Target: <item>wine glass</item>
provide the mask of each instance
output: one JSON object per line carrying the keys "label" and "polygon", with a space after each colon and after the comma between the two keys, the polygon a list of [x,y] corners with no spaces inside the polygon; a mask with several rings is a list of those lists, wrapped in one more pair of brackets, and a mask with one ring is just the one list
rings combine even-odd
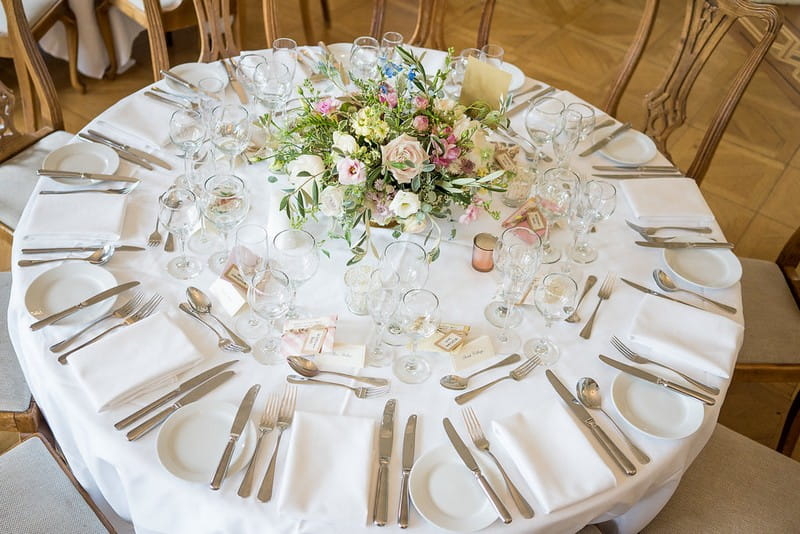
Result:
{"label": "wine glass", "polygon": [[512,329],[509,319],[512,315],[516,303],[520,301],[532,283],[536,272],[540,265],[540,251],[525,244],[514,244],[507,248],[501,288],[501,292],[505,306],[508,311],[502,325],[501,331],[494,338],[495,344],[499,352],[511,353],[520,345],[520,338]]}
{"label": "wine glass", "polygon": [[207,77],[199,80],[197,84],[199,91],[200,112],[203,119],[203,122],[207,129],[210,129],[212,124],[212,114],[214,109],[223,103],[225,84],[221,79],[214,77]]}
{"label": "wine glass", "polygon": [[290,84],[293,79],[296,72],[298,57],[297,43],[292,38],[276,38],[272,44],[272,54],[271,63],[277,63],[285,66],[289,74],[289,78]]}
{"label": "wine glass", "polygon": [[567,105],[567,110],[577,112],[581,117],[581,122],[580,141],[584,141],[594,129],[596,121],[596,117],[594,109],[589,105],[578,102],[574,102]]}
{"label": "wine glass", "polygon": [[196,253],[206,255],[218,249],[219,243],[219,238],[215,233],[208,231],[207,224],[209,220],[207,213],[207,206],[205,190],[205,182],[216,173],[215,166],[211,158],[207,157],[200,161],[193,163],[194,171],[191,176],[192,180],[190,189],[194,192],[197,200],[198,209],[200,212],[200,222],[199,229],[188,241],[189,249]]}
{"label": "wine glass", "polygon": [[307,231],[296,229],[288,229],[280,232],[273,238],[273,245],[278,268],[285,272],[289,278],[291,293],[291,298],[286,317],[292,319],[299,317],[296,307],[296,293],[298,288],[313,277],[317,272],[320,261],[318,249],[314,237]]}
{"label": "wine glass", "polygon": [[390,63],[395,61],[397,53],[396,48],[402,45],[404,39],[402,34],[390,31],[383,34],[380,45],[380,65],[383,66],[388,62]]}
{"label": "wine glass", "polygon": [[544,97],[531,102],[526,111],[525,118],[525,127],[530,139],[536,150],[537,161],[541,159],[543,147],[558,133],[562,125],[561,115],[565,108],[564,104],[561,100],[551,97]]}
{"label": "wine glass", "polygon": [[271,146],[273,142],[271,126],[275,120],[276,115],[284,111],[292,89],[292,75],[287,67],[279,62],[272,61],[260,64],[256,69],[254,85],[255,97],[269,116],[259,121],[267,137],[265,147]]}
{"label": "wine glass", "polygon": [[196,258],[188,257],[185,250],[186,238],[196,227],[199,223],[200,214],[197,208],[195,195],[190,190],[179,187],[171,187],[159,197],[159,221],[178,240],[180,255],[167,264],[168,272],[174,277],[181,280],[191,279],[198,275],[202,269],[202,264]]}
{"label": "wine glass", "polygon": [[451,69],[445,81],[444,90],[449,97],[455,99],[459,97],[469,57],[480,59],[481,55],[481,50],[474,48],[468,48],[461,51],[460,54],[452,59]]}
{"label": "wine glass", "polygon": [[176,184],[185,188],[191,187],[193,168],[192,164],[194,155],[198,152],[206,136],[206,131],[201,114],[197,111],[187,110],[177,110],[171,115],[169,123],[169,133],[171,141],[183,151],[184,174],[176,179]]}
{"label": "wine glass", "polygon": [[370,280],[370,285],[367,297],[368,310],[373,320],[375,327],[373,339],[368,348],[367,355],[367,364],[371,366],[380,367],[386,366],[391,360],[391,351],[383,346],[383,338],[389,322],[397,309],[400,299],[399,276],[393,272],[388,273],[377,270],[372,273]]}
{"label": "wine glass", "polygon": [[423,289],[412,289],[403,295],[399,308],[399,315],[403,329],[412,340],[412,352],[395,359],[393,366],[393,372],[402,382],[416,384],[427,380],[431,373],[431,365],[424,356],[418,353],[417,347],[420,339],[427,338],[435,333],[439,323],[439,301],[436,295],[430,291]]}
{"label": "wine glass", "polygon": [[553,150],[557,167],[566,167],[570,157],[575,150],[580,139],[582,128],[582,119],[580,113],[573,110],[565,109],[561,117],[562,125],[559,131],[553,136],[552,141]]}
{"label": "wine glass", "polygon": [[253,348],[254,359],[260,363],[267,365],[281,363],[283,360],[280,353],[280,337],[276,334],[275,321],[286,313],[289,308],[292,297],[292,292],[289,279],[284,272],[274,269],[268,269],[255,278],[253,294],[252,308],[258,316],[268,321],[267,336],[257,342]]}
{"label": "wine glass", "polygon": [[229,233],[243,221],[249,210],[249,198],[243,181],[235,175],[222,174],[210,177],[204,184],[204,194],[205,214],[222,235],[224,249],[209,257],[209,265],[213,272],[221,274],[228,261],[230,249],[229,242]]}
{"label": "wine glass", "polygon": [[251,105],[255,105],[254,79],[256,68],[262,63],[266,62],[266,58],[257,54],[246,54],[241,56],[236,66],[236,78],[242,85],[251,100]]}
{"label": "wine glass", "polygon": [[235,158],[245,150],[249,141],[250,133],[250,118],[247,109],[240,105],[224,105],[216,107],[212,114],[212,126],[211,139],[213,144],[219,151],[228,156],[228,171],[233,171]]}
{"label": "wine glass", "polygon": [[[541,284],[534,291],[534,302],[536,307],[545,319],[546,328],[549,330],[554,320],[563,320],[574,312],[578,288],[576,282],[569,276],[563,273],[551,273],[544,277]],[[524,352],[527,358],[538,357],[544,365],[551,366],[558,360],[560,351],[558,347],[549,336],[545,335],[541,337],[528,340],[524,345]]]}
{"label": "wine glass", "polygon": [[504,54],[504,50],[501,46],[494,44],[485,44],[480,50],[480,60],[495,67],[500,68],[502,67]]}
{"label": "wine glass", "polygon": [[258,337],[260,331],[263,327],[263,322],[259,320],[254,311],[255,283],[256,279],[264,274],[268,268],[269,250],[269,241],[267,230],[261,226],[254,224],[244,224],[236,230],[235,243],[232,253],[239,275],[247,285],[247,300],[250,309],[248,314],[239,318],[236,323],[236,329],[245,339],[254,339]]}
{"label": "wine glass", "polygon": [[397,273],[399,277],[400,288],[403,292],[424,286],[429,273],[429,264],[427,254],[424,248],[418,244],[407,240],[399,240],[390,243],[385,247],[380,266],[380,270]]}
{"label": "wine glass", "polygon": [[[500,238],[496,241],[493,253],[494,267],[499,273],[503,272],[509,248],[517,244],[529,246],[536,250],[541,256],[542,241],[538,234],[528,227],[518,226],[505,229]],[[493,326],[501,327],[506,323],[512,328],[518,326],[522,321],[523,317],[517,308],[508,309],[502,296],[500,295],[501,300],[489,303],[484,311],[484,316]]]}
{"label": "wine glass", "polygon": [[597,257],[599,252],[589,243],[588,235],[591,228],[601,221],[608,219],[615,210],[616,204],[616,188],[610,183],[597,180],[593,180],[586,183],[581,193],[579,201],[575,202],[570,217],[570,225],[574,232],[574,240],[570,255],[571,259],[577,263],[592,263]]}
{"label": "wine glass", "polygon": [[545,218],[546,226],[543,242],[542,252],[543,252],[542,262],[548,264],[557,262],[562,254],[550,244],[550,233],[552,224],[561,217],[568,215],[573,197],[577,193],[580,186],[580,179],[577,174],[569,170],[560,168],[547,169],[536,186],[536,194],[539,208]]}
{"label": "wine glass", "polygon": [[352,78],[356,80],[367,80],[376,76],[379,56],[379,44],[376,38],[368,36],[363,36],[355,39],[351,48],[350,57],[350,73]]}

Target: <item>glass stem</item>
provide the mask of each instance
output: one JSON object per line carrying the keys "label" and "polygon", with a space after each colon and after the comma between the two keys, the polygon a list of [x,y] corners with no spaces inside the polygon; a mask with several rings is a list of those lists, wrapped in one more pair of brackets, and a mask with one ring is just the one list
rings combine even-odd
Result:
{"label": "glass stem", "polygon": [[254,310],[255,292],[255,286],[253,282],[249,282],[247,285],[247,300],[249,307],[249,315],[248,324],[251,326],[256,326],[258,323]]}
{"label": "glass stem", "polygon": [[545,229],[543,241],[543,245],[542,247],[543,251],[548,252],[550,249],[550,233],[551,225],[549,217],[544,217],[545,221]]}
{"label": "glass stem", "polygon": [[374,338],[370,348],[370,353],[382,352],[380,347],[387,325],[387,321],[380,322],[376,322],[375,338]]}
{"label": "glass stem", "polygon": [[182,268],[188,263],[186,253],[186,236],[185,232],[181,231],[182,232],[173,232],[173,233],[179,244],[179,248],[181,252],[181,255],[178,263]]}
{"label": "glass stem", "polygon": [[505,301],[506,314],[503,320],[503,324],[502,329],[497,338],[502,342],[506,342],[509,338],[508,334],[509,328],[510,318],[513,312],[514,307],[514,303],[512,299],[507,298]]}

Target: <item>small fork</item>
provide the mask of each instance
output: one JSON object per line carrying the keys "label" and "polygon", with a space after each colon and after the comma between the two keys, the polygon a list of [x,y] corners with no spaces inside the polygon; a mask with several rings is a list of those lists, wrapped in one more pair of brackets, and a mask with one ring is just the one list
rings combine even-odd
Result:
{"label": "small fork", "polygon": [[579,334],[582,338],[586,339],[590,338],[595,318],[601,303],[610,297],[615,281],[615,277],[613,274],[609,273],[604,280],[598,292],[599,300],[592,314],[584,327]]}
{"label": "small fork", "polygon": [[273,490],[276,460],[280,445],[281,438],[283,433],[291,424],[295,409],[297,391],[297,387],[286,385],[280,404],[277,425],[279,433],[275,447],[269,463],[268,468],[261,485],[257,497],[260,502],[267,502],[271,499]]}
{"label": "small fork", "polygon": [[147,244],[151,247],[158,247],[161,243],[162,237],[158,229],[159,227],[160,221],[157,217],[156,222],[155,231],[149,235]]}
{"label": "small fork", "polygon": [[645,237],[650,236],[661,230],[680,230],[694,232],[704,234],[712,233],[712,229],[708,227],[693,227],[671,226],[645,227],[637,225],[627,220],[626,221],[628,226],[640,234]]}
{"label": "small fork", "polygon": [[472,408],[468,407],[462,410],[462,416],[470,436],[475,446],[490,456],[499,470],[512,497],[518,509],[525,519],[534,517],[534,511],[511,480],[498,460],[490,450],[490,445]]}
{"label": "small fork", "polygon": [[137,291],[125,304],[101,316],[62,341],[52,345],[49,349],[52,352],[57,353],[62,351],[68,347],[71,343],[81,335],[97,324],[109,318],[114,318],[123,319],[129,315],[141,304],[143,297],[143,293]]}
{"label": "small fork", "polygon": [[352,387],[344,384],[303,377],[298,375],[290,375],[286,378],[288,382],[294,384],[302,384],[306,383],[315,384],[337,386],[351,390],[357,398],[362,399],[377,397],[388,393],[390,388],[388,384],[383,386],[373,387]]}
{"label": "small fork", "polygon": [[259,432],[254,450],[251,458],[248,464],[246,472],[237,493],[240,497],[245,498],[250,497],[256,461],[256,459],[263,437],[274,429],[277,423],[279,408],[279,399],[277,395],[270,395],[267,400],[258,428]]}
{"label": "small fork", "polygon": [[537,366],[541,363],[541,360],[536,356],[529,359],[508,373],[508,375],[495,380],[468,392],[462,394],[455,397],[455,402],[460,405],[467,402],[492,386],[500,382],[509,378],[518,381],[523,379]]}
{"label": "small fork", "polygon": [[655,361],[646,358],[633,351],[628,347],[616,336],[611,336],[611,343],[622,355],[632,362],[640,364],[646,364],[650,363],[671,371],[677,374],[695,386],[708,393],[717,396],[720,392],[719,388],[706,385],[673,368]]}

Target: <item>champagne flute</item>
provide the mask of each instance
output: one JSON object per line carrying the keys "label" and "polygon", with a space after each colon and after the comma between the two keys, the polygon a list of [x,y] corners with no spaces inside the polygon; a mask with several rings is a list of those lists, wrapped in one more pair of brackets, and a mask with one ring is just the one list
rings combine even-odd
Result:
{"label": "champagne flute", "polygon": [[439,301],[436,295],[430,291],[423,289],[412,289],[404,294],[399,309],[399,314],[403,328],[412,340],[412,352],[395,359],[393,366],[393,372],[402,382],[414,384],[427,380],[431,373],[431,365],[424,356],[418,352],[418,340],[431,336],[436,332],[439,322]]}
{"label": "champagne flute", "polygon": [[552,141],[553,150],[557,167],[567,167],[567,162],[577,146],[582,132],[582,119],[580,113],[573,110],[565,109],[561,116],[562,125],[559,131],[553,136]]}
{"label": "champagne flute", "polygon": [[389,322],[397,309],[400,300],[399,277],[395,272],[386,273],[376,269],[370,276],[370,286],[367,296],[368,309],[375,326],[373,339],[368,348],[367,355],[367,364],[371,366],[382,367],[390,363],[392,354],[390,350],[383,346],[383,338]]}
{"label": "champagne flute", "polygon": [[263,108],[268,116],[258,121],[267,136],[263,147],[268,150],[274,143],[271,127],[277,115],[285,111],[285,106],[291,93],[292,85],[292,75],[287,67],[280,62],[273,61],[260,64],[255,71],[254,89],[257,101]]}
{"label": "champagne flute", "polygon": [[609,218],[615,210],[616,204],[616,188],[610,183],[597,180],[593,180],[586,183],[580,196],[580,202],[576,202],[570,217],[570,224],[574,232],[574,240],[570,256],[575,263],[590,263],[596,260],[598,253],[588,240],[589,230],[598,223]]}
{"label": "champagne flute", "polygon": [[229,233],[243,221],[249,210],[249,198],[243,181],[236,176],[223,174],[210,177],[204,184],[205,213],[208,218],[222,234],[224,249],[212,255],[209,259],[209,265],[213,272],[221,274],[229,259],[230,248],[229,243]]}
{"label": "champagne flute", "polygon": [[379,44],[376,38],[368,36],[363,36],[355,39],[351,48],[350,57],[350,71],[351,77],[355,80],[366,80],[374,78],[377,74],[377,69],[379,57]]}
{"label": "champagne flute", "polygon": [[565,108],[564,104],[561,100],[551,97],[544,97],[531,102],[526,111],[525,116],[525,127],[530,139],[536,150],[536,158],[538,162],[541,159],[543,147],[558,133],[562,125],[561,115]]}
{"label": "champagne flute", "polygon": [[[574,310],[578,289],[576,282],[569,276],[563,273],[551,273],[544,277],[541,284],[534,290],[534,299],[535,305],[544,318],[547,331],[548,332],[554,320],[562,320],[571,315]],[[560,349],[546,333],[544,336],[526,341],[523,351],[528,358],[538,357],[545,366],[553,365],[559,358]]]}
{"label": "champagne flute", "polygon": [[200,112],[206,129],[210,130],[212,123],[212,114],[214,109],[223,103],[225,84],[221,79],[214,77],[207,77],[199,80],[197,84],[199,91]]}
{"label": "champagne flute", "polygon": [[297,229],[288,229],[280,232],[273,238],[273,245],[275,252],[275,258],[279,269],[286,273],[289,278],[291,293],[289,308],[286,314],[286,318],[293,319],[299,317],[296,307],[296,294],[299,287],[312,278],[317,271],[320,263],[319,252],[314,237],[306,231]]}
{"label": "champagne flute", "polygon": [[246,108],[239,105],[224,105],[216,107],[212,114],[212,133],[211,138],[212,142],[217,149],[228,157],[228,172],[232,171],[236,157],[244,151],[249,141],[250,135],[250,117]]}
{"label": "champagne flute", "polygon": [[500,332],[495,336],[494,341],[499,352],[511,353],[520,345],[520,338],[512,329],[509,319],[512,315],[515,305],[523,296],[533,281],[536,272],[540,264],[540,254],[538,250],[525,244],[515,244],[507,248],[506,257],[504,268],[501,290],[505,306],[508,310]]}
{"label": "champagne flute", "polygon": [[183,151],[184,174],[176,179],[176,184],[188,189],[193,181],[193,157],[199,150],[206,136],[206,130],[200,113],[192,110],[177,110],[171,115],[169,123],[169,133],[171,141]]}
{"label": "champagne flute", "polygon": [[202,269],[202,265],[196,258],[188,257],[185,249],[186,239],[189,233],[193,231],[199,223],[200,214],[197,208],[195,195],[189,190],[181,187],[172,187],[159,197],[159,220],[164,227],[175,236],[178,242],[181,255],[169,262],[167,268],[169,273],[174,277],[181,280],[191,279],[198,275]]}
{"label": "champagne flute", "polygon": [[257,342],[253,348],[254,359],[258,362],[267,365],[277,364],[283,361],[280,352],[280,337],[276,334],[275,321],[286,313],[289,308],[292,297],[292,292],[289,279],[284,272],[274,269],[268,269],[256,277],[254,285],[252,306],[256,314],[268,322],[267,336]]}
{"label": "champagne flute", "polygon": [[255,290],[255,281],[268,269],[269,249],[269,241],[267,230],[261,226],[254,224],[245,224],[238,228],[236,232],[233,256],[239,275],[247,285],[247,300],[249,307],[249,312],[238,319],[235,326],[240,335],[247,339],[256,339],[264,325],[259,319],[254,310]]}
{"label": "champagne flute", "polygon": [[389,63],[395,62],[397,53],[397,48],[403,44],[403,35],[397,32],[390,31],[383,34],[380,45],[380,65],[383,66]]}
{"label": "champagne flute", "polygon": [[558,219],[569,214],[571,204],[573,196],[577,194],[580,186],[580,179],[577,174],[569,170],[560,168],[555,168],[545,171],[536,187],[536,194],[539,208],[544,216],[546,224],[542,250],[543,254],[542,262],[548,264],[557,262],[561,256],[560,252],[550,245],[550,233],[552,224]]}
{"label": "champagne flute", "polygon": [[290,38],[276,38],[272,44],[272,54],[271,63],[277,63],[285,66],[289,74],[289,81],[291,82],[295,76],[298,58],[297,42]]}
{"label": "champagne flute", "polygon": [[[541,257],[542,241],[538,234],[528,227],[518,226],[505,229],[496,243],[493,251],[494,267],[499,273],[503,273],[510,246],[518,244],[533,247]],[[522,321],[523,317],[517,308],[508,308],[505,304],[505,300],[501,293],[499,301],[490,302],[484,310],[484,316],[493,326],[500,327],[507,323],[512,328],[518,326]]]}
{"label": "champagne flute", "polygon": [[594,129],[596,121],[596,115],[594,109],[589,105],[578,102],[574,102],[567,105],[567,110],[573,111],[579,113],[581,117],[581,122],[580,141],[584,141]]}
{"label": "champagne flute", "polygon": [[241,56],[236,66],[236,78],[242,85],[250,99],[251,106],[255,106],[255,96],[254,85],[255,71],[258,65],[267,61],[263,56],[256,54],[246,54]]}

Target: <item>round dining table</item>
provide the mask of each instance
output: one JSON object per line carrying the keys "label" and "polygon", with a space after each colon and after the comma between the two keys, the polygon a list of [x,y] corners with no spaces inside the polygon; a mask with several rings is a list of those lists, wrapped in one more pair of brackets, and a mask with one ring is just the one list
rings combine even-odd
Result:
{"label": "round dining table", "polygon": [[[236,495],[243,472],[229,475],[218,492],[210,490],[208,483],[183,481],[162,466],[156,448],[158,431],[131,442],[113,423],[175,387],[165,386],[99,413],[68,365],[61,365],[47,347],[71,331],[69,327],[54,325],[34,332],[28,327],[34,320],[26,309],[26,292],[33,281],[59,263],[24,268],[17,265],[25,247],[39,190],[51,188],[54,182],[41,178],[19,222],[12,249],[13,283],[8,314],[11,339],[32,392],[75,475],[92,496],[103,499],[140,533],[353,533],[375,531],[373,524],[338,524],[315,516],[299,517],[280,513],[275,500],[265,503]],[[593,377],[600,385],[603,407],[652,461],[646,464],[635,461],[638,473],[629,477],[616,467],[574,416],[570,415],[616,478],[612,487],[547,514],[492,433],[490,422],[564,403],[547,381],[542,365],[521,381],[507,380],[468,403],[486,429],[493,450],[536,513],[532,519],[522,518],[500,480],[494,486],[514,518],[510,525],[495,521],[486,532],[575,532],[588,524],[612,521],[620,532],[637,532],[665,506],[684,473],[712,435],[730,381],[705,372],[696,377],[721,389],[713,406],[703,406],[702,422],[694,433],[679,440],[651,437],[624,421],[612,402],[611,385],[620,372],[597,359],[601,353],[625,362],[609,342],[613,335],[625,338],[644,294],[618,282],[599,310],[590,339],[578,335],[597,301],[596,285],[580,309],[581,323],[560,322],[549,329],[561,349],[561,358],[550,368],[571,391],[581,377]],[[392,454],[389,463],[389,521],[384,531],[400,532],[397,520],[404,424],[409,415],[417,413],[416,458],[448,442],[442,418],[450,418],[466,442],[467,436],[455,392],[439,386],[439,378],[454,371],[448,355],[430,352],[432,376],[422,384],[405,384],[392,375],[391,367],[368,367],[350,371],[392,380],[388,395],[362,400],[344,389],[298,385],[297,410],[325,416],[351,416],[373,419],[377,430],[386,400],[397,399]],[[206,290],[219,278],[206,266],[197,278],[183,282],[168,275],[165,265],[175,256],[159,246],[136,252],[117,252],[104,267],[120,283],[136,279],[147,296],[158,292],[165,299],[159,308],[194,344],[202,362],[178,378],[183,379],[234,357],[241,361],[230,367],[236,374],[206,397],[236,406],[253,383],[262,386],[250,419],[257,425],[266,395],[281,392],[291,371],[287,364],[261,365],[251,355],[222,352],[213,334],[178,309],[190,285]],[[159,195],[172,185],[183,166],[166,134],[173,107],[145,96],[145,88],[117,102],[88,125],[109,135],[129,133],[128,139],[171,163],[173,171],[150,171],[122,160],[116,173],[142,179],[137,188],[127,195],[120,243],[145,246],[157,219]],[[498,236],[501,223],[485,214],[471,224],[448,223],[443,227],[440,257],[432,263],[425,287],[439,296],[442,321],[471,325],[470,338],[499,332],[484,318],[484,308],[495,297],[499,277],[472,269],[473,236],[484,231]],[[590,273],[601,281],[610,272],[654,289],[652,270],[665,267],[661,249],[635,246],[641,237],[624,224],[634,217],[624,195],[618,191],[616,212],[590,236],[600,255],[592,264],[570,266],[580,288]],[[326,240],[318,273],[297,291],[298,304],[305,316],[337,315],[336,343],[366,344],[373,325],[369,317],[352,314],[346,306],[343,278],[350,252],[341,240]],[[246,222],[266,226],[271,236],[289,224],[277,206],[287,179],[264,162],[238,165],[234,172],[245,180],[252,202]],[[544,332],[544,319],[532,306],[522,306],[523,322],[515,329],[524,340]],[[590,179],[593,165],[610,163],[597,152],[584,158],[576,155],[592,142],[582,141],[569,165],[585,179]],[[739,309],[733,320],[743,324],[739,283],[712,294]],[[256,460],[256,479],[263,477],[277,432],[268,434]],[[441,531],[411,509],[408,532]],[[275,493],[281,495],[287,449],[285,438],[278,456]],[[391,229],[373,229],[372,238],[378,251],[393,240]],[[598,422],[631,458],[629,450],[602,414],[592,411]],[[557,227],[552,231],[554,247],[566,247],[571,231]],[[509,366],[472,379],[471,387],[508,374]],[[430,50],[423,59],[432,66],[442,62],[444,53]],[[512,116],[512,127],[522,133],[523,112]],[[494,204],[501,212],[501,220],[513,212],[497,199]],[[564,263],[542,266],[539,274],[559,270]],[[731,367],[738,353],[739,341],[726,357]],[[233,322],[217,303],[215,310],[228,325]],[[669,160],[658,154],[650,164],[670,165]],[[462,373],[467,374],[506,355],[502,354]],[[322,239],[325,221],[310,228]],[[230,104],[239,101],[229,86],[225,97]],[[714,221],[712,237],[725,239]],[[362,262],[374,265],[379,261],[370,253]],[[425,244],[425,235],[403,236]],[[524,87],[545,83],[527,79]],[[327,448],[322,441],[306,449]],[[153,85],[173,90],[162,80]],[[563,462],[571,462],[566,448]],[[88,207],[84,217],[95,217]]]}

